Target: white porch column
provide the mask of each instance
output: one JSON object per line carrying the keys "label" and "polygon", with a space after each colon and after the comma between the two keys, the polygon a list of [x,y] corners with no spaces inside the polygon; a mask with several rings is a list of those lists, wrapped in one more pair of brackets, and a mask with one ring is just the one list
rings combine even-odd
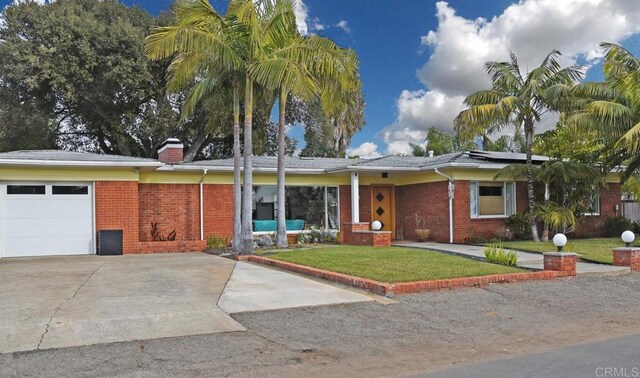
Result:
{"label": "white porch column", "polygon": [[360,223],[359,216],[359,178],[357,172],[351,172],[351,199],[352,223]]}

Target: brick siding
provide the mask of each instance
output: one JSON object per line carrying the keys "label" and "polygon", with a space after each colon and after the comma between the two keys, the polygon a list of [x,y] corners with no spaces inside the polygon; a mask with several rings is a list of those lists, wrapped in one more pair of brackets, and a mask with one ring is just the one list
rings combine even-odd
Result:
{"label": "brick siding", "polygon": [[100,181],[95,183],[95,201],[96,223],[96,230],[123,230],[123,249],[124,253],[136,253],[139,251],[138,204],[138,183],[133,181],[116,181],[110,182]]}
{"label": "brick siding", "polygon": [[161,235],[166,237],[172,230],[176,230],[176,240],[200,240],[199,191],[199,185],[195,184],[140,184],[138,190],[139,206],[139,242],[153,241],[151,233],[151,223],[157,223],[158,229]]}

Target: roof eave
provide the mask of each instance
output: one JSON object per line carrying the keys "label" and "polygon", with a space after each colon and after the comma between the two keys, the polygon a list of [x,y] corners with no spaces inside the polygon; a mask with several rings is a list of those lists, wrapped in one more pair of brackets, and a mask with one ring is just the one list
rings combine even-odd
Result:
{"label": "roof eave", "polygon": [[76,167],[113,168],[156,168],[160,167],[164,164],[160,162],[141,162],[137,163],[131,162],[116,162],[94,161],[66,161],[44,160],[32,160],[10,159],[0,159],[0,166],[32,166],[55,167]]}

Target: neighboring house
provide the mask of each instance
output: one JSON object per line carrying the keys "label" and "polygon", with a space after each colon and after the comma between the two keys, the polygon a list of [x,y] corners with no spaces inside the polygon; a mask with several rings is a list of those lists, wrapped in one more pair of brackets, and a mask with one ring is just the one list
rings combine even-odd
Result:
{"label": "neighboring house", "polygon": [[[116,240],[121,237],[123,253],[183,252],[204,250],[208,234],[231,238],[233,221],[233,159],[181,163],[184,148],[178,140],[167,140],[159,150],[159,160],[63,151],[19,151],[0,154],[0,257],[97,253],[100,235],[107,241],[106,231],[116,231]],[[506,216],[525,210],[527,202],[524,182],[494,181],[495,173],[507,164],[525,162],[522,154],[475,152],[429,157],[386,156],[375,160],[287,157],[287,228],[293,242],[298,233],[314,228],[324,228],[338,231],[342,242],[358,244],[387,244],[391,238],[415,238],[415,213],[424,217],[435,241],[459,243],[476,236],[490,238],[503,227]],[[257,235],[275,233],[276,191],[276,157],[254,157],[254,230]],[[617,176],[610,175],[607,186],[600,193],[594,214],[586,218],[580,229],[587,233],[597,233],[605,218],[616,215],[622,200]],[[383,224],[381,232],[369,232],[370,224],[377,219]],[[536,156],[535,163],[542,163],[547,158]]]}

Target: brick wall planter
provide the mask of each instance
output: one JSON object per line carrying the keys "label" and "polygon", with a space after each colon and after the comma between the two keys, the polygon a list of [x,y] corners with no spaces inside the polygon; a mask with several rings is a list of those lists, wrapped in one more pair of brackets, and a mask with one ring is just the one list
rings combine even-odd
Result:
{"label": "brick wall planter", "polygon": [[617,248],[613,250],[613,264],[616,266],[626,266],[630,267],[632,271],[640,271],[640,248]]}
{"label": "brick wall planter", "polygon": [[177,240],[173,241],[155,241],[139,242],[139,249],[137,253],[143,254],[152,253],[160,253],[183,252],[203,252],[206,246],[206,241],[198,240]]}
{"label": "brick wall planter", "polygon": [[494,283],[519,282],[537,280],[547,280],[559,277],[567,277],[573,275],[568,272],[547,270],[547,271],[528,272],[457,278],[397,283],[386,283],[329,271],[254,255],[241,255],[236,258],[240,261],[248,261],[263,264],[290,271],[352,286],[371,291],[375,293],[387,296],[395,294],[405,294],[469,287],[479,287]]}

